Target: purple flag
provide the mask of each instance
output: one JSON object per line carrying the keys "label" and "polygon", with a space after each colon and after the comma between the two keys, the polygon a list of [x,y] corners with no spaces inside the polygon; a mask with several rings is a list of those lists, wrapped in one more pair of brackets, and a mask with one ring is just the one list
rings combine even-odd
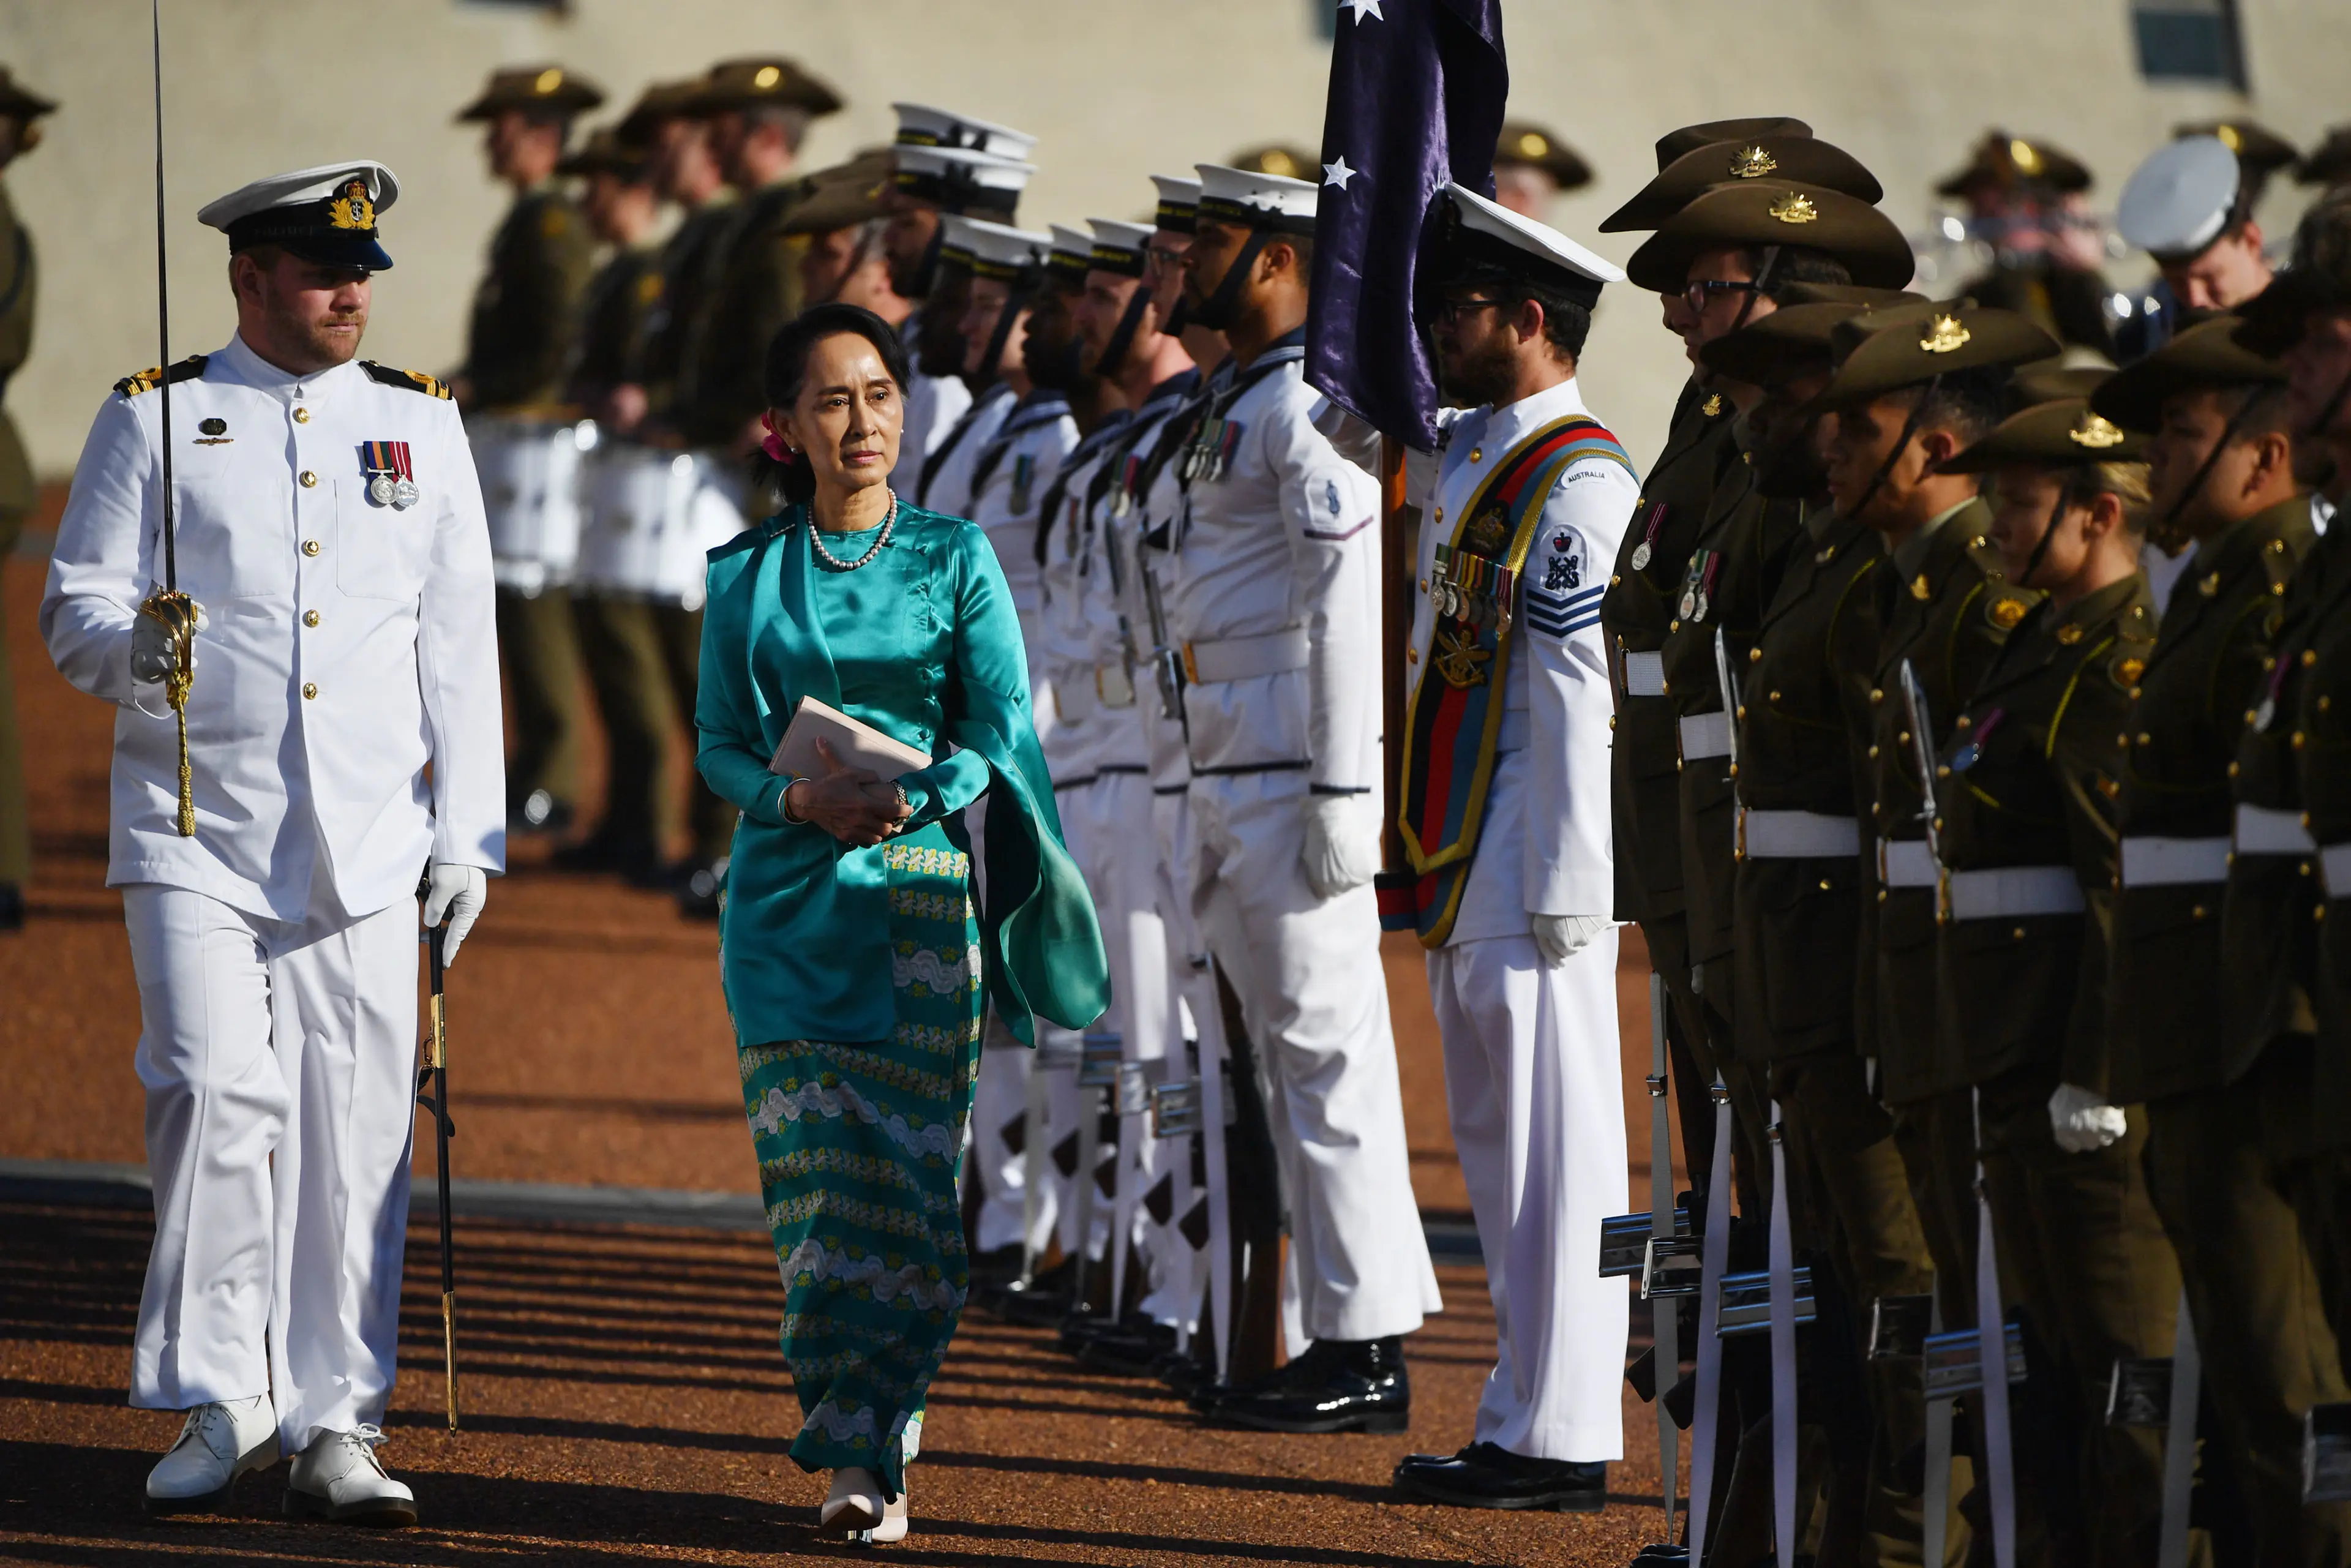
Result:
{"label": "purple flag", "polygon": [[1434,198],[1450,182],[1491,195],[1492,162],[1509,95],[1499,0],[1340,0],[1327,102],[1305,374],[1309,382],[1384,434],[1425,448],[1435,444],[1437,394],[1429,349],[1414,323],[1415,293],[1435,235]]}

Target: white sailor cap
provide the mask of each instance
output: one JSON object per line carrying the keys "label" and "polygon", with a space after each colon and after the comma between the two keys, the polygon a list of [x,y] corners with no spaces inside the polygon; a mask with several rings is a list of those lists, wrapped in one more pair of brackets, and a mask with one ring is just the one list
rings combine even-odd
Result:
{"label": "white sailor cap", "polygon": [[1520,214],[1458,183],[1449,183],[1445,193],[1450,204],[1450,217],[1445,225],[1447,275],[1466,279],[1484,274],[1504,273],[1552,289],[1588,308],[1596,303],[1604,284],[1624,281],[1625,271],[1546,225]]}
{"label": "white sailor cap", "polygon": [[1034,282],[1045,265],[1054,242],[1051,234],[1028,231],[979,219],[966,219],[961,226],[971,246],[974,276],[1018,285]]}
{"label": "white sailor cap", "polygon": [[1049,226],[1051,237],[1047,267],[1053,275],[1082,287],[1086,272],[1091,269],[1093,240],[1090,231],[1052,223]]}
{"label": "white sailor cap", "polygon": [[899,144],[892,149],[894,184],[902,193],[951,213],[977,212],[1008,219],[1017,211],[1019,198],[1036,171],[1033,165],[972,150]]}
{"label": "white sailor cap", "polygon": [[1151,176],[1156,191],[1155,223],[1158,230],[1189,235],[1195,231],[1196,213],[1202,192],[1202,183],[1198,179],[1155,174]]}
{"label": "white sailor cap", "polygon": [[1139,278],[1144,274],[1149,241],[1155,231],[1152,225],[1090,217],[1087,221],[1092,232],[1089,265],[1091,268]]}
{"label": "white sailor cap", "polygon": [[313,167],[256,180],[204,205],[197,214],[200,222],[225,232],[234,253],[264,244],[277,245],[301,258],[324,265],[382,270],[393,264],[379,242],[377,217],[398,200],[399,182],[389,167],[371,160],[355,160]]}
{"label": "white sailor cap", "polygon": [[2116,210],[2116,228],[2127,242],[2160,258],[2193,256],[2219,237],[2228,225],[2237,206],[2242,174],[2238,156],[2219,136],[2199,135],[2179,139],[2152,153],[2131,176],[2121,193]]}
{"label": "white sailor cap", "polygon": [[973,256],[973,244],[968,226],[974,221],[956,214],[943,214],[940,218],[938,235],[938,253],[941,263],[969,268]]}
{"label": "white sailor cap", "polygon": [[968,149],[1013,161],[1026,160],[1038,139],[1029,133],[931,106],[909,102],[895,102],[891,106],[898,118],[895,144]]}
{"label": "white sailor cap", "polygon": [[1220,165],[1204,163],[1195,165],[1202,182],[1197,217],[1243,227],[1311,235],[1313,231],[1320,187],[1309,182]]}

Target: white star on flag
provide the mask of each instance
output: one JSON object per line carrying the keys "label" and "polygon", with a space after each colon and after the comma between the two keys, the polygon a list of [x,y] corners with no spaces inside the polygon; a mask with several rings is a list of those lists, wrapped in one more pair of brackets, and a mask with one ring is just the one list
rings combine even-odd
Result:
{"label": "white star on flag", "polygon": [[1347,189],[1349,180],[1361,172],[1348,166],[1343,154],[1337,162],[1323,165],[1325,179],[1323,183],[1326,186],[1335,186],[1343,191]]}
{"label": "white star on flag", "polygon": [[1338,0],[1342,8],[1352,10],[1354,23],[1359,26],[1367,13],[1374,19],[1384,20],[1382,5],[1384,0]]}

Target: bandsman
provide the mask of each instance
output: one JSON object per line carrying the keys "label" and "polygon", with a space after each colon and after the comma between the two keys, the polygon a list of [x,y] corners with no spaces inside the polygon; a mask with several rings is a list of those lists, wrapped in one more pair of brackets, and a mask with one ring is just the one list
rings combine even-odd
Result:
{"label": "bandsman", "polygon": [[[208,204],[197,216],[227,235],[238,329],[222,350],[121,380],[98,413],[62,518],[40,624],[57,669],[78,688],[118,705],[109,883],[120,888],[143,1019],[138,1051],[157,1226],[132,1347],[131,1404],[186,1414],[178,1439],[146,1479],[151,1512],[221,1511],[240,1475],[293,1455],[287,1512],[371,1526],[414,1523],[415,1499],[377,1458],[395,1368],[415,1109],[420,870],[427,882],[423,915],[455,957],[505,860],[505,795],[491,552],[467,439],[446,388],[433,377],[357,359],[377,273],[392,266],[378,229],[400,186],[381,163],[359,160],[266,178]],[[158,595],[165,399],[174,470],[178,597]],[[172,722],[170,685],[184,677],[184,751]]]}
{"label": "bandsman", "polygon": [[1993,130],[1978,141],[1966,164],[1937,184],[1936,193],[1965,204],[1969,235],[1992,250],[1992,267],[1953,289],[1952,298],[2022,313],[2063,342],[2110,356],[2115,349],[2105,312],[2107,291],[2098,269],[2103,256],[2103,239],[2085,204],[2093,179],[2085,163],[2045,142]]}
{"label": "bandsman", "polygon": [[[25,917],[24,889],[30,873],[30,837],[11,676],[4,649],[0,649],[0,935],[21,928]],[[0,395],[30,352],[37,292],[37,270],[32,240],[0,183]],[[0,409],[0,559],[7,559],[38,496],[33,474],[14,421]],[[42,130],[39,121],[57,105],[17,83],[5,67],[0,65],[0,171],[39,144]],[[0,643],[5,643],[5,614],[0,614]]]}
{"label": "bandsman", "polygon": [[1493,163],[1496,200],[1510,210],[1540,221],[1546,216],[1560,195],[1590,185],[1593,173],[1585,160],[1550,130],[1525,121],[1506,121],[1499,131]]}
{"label": "bandsman", "polygon": [[[2149,489],[2141,443],[2073,398],[2028,406],[1940,466],[1944,472],[1989,476],[1993,509],[1988,531],[2007,583],[2046,594],[2021,620],[1959,712],[1936,769],[1932,841],[1941,877],[1937,942],[1943,1054],[1964,1061],[1976,1098],[1977,1140],[2000,1261],[2001,1299],[2025,1321],[2029,1385],[2019,1391],[2019,1456],[2045,1450],[2056,1463],[2040,1479],[2060,1560],[2142,1563],[2156,1560],[2162,1505],[2163,1443],[2154,1427],[2108,1424],[2110,1384],[2117,1360],[2160,1357],[2172,1350],[2180,1272],[2147,1191],[2147,1114],[2109,1102],[2104,1009],[2116,853],[2115,817],[2122,754],[2116,743],[2156,636],[2157,612],[2138,562]],[[2049,1408],[2056,1441],[2032,1442],[2032,1410]]]}
{"label": "bandsman", "polygon": [[484,467],[493,472],[487,493],[493,549],[499,564],[499,637],[515,716],[516,742],[508,775],[510,819],[519,831],[561,833],[573,821],[584,732],[579,652],[565,575],[572,562],[565,540],[576,540],[576,515],[565,500],[549,500],[544,471],[576,465],[577,448],[562,396],[582,298],[592,269],[596,239],[556,174],[575,118],[603,101],[601,89],[559,66],[500,69],[457,120],[483,125],[489,172],[514,191],[513,202],[490,244],[486,271],[474,296],[465,363],[451,383]]}

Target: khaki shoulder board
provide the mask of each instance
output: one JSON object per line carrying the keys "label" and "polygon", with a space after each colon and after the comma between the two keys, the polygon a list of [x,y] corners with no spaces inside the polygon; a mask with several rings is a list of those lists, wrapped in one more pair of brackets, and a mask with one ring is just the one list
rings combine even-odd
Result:
{"label": "khaki shoulder board", "polygon": [[206,356],[194,355],[172,364],[167,371],[161,366],[122,378],[115,382],[113,390],[127,398],[136,396],[167,383],[175,383],[201,376],[207,362]]}
{"label": "khaki shoulder board", "polygon": [[376,362],[361,361],[360,365],[370,378],[380,383],[445,400],[453,397],[447,384],[439,379],[424,373],[385,366]]}

